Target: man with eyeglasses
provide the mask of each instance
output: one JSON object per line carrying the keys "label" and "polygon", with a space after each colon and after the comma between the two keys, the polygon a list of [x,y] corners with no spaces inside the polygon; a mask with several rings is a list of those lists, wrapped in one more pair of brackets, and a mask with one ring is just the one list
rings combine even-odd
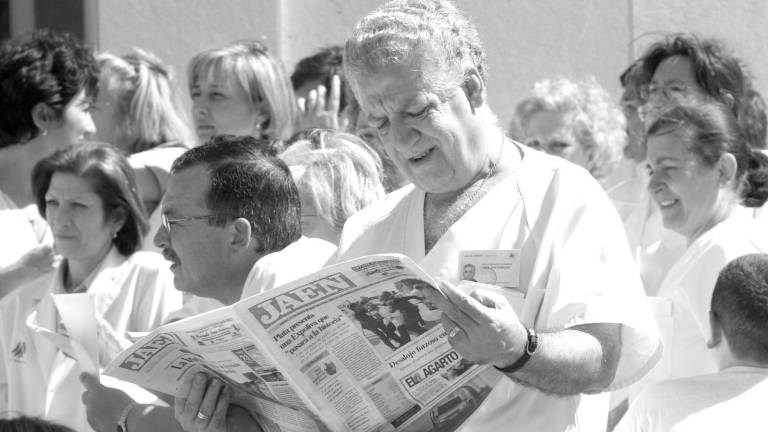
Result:
{"label": "man with eyeglasses", "polygon": [[[301,237],[299,194],[287,166],[273,154],[267,141],[244,136],[217,135],[203,145],[187,151],[174,162],[162,203],[161,226],[153,239],[170,263],[176,289],[195,295],[190,302],[199,302],[196,307],[186,307],[174,317],[181,318],[210,308],[209,298],[228,305],[240,300],[246,284],[266,282],[265,286],[250,288],[249,292],[262,291],[306,275],[320,268],[336,248],[317,244],[325,241]],[[97,430],[114,430],[116,422],[124,430],[163,430],[167,432],[183,430],[170,409],[149,405],[138,407],[125,393],[101,386],[95,377],[85,374],[82,379],[87,390],[83,397],[88,407],[89,423]],[[295,264],[288,273],[281,266],[277,271],[261,263],[273,263],[278,254],[281,260],[293,260]],[[208,423],[212,414],[201,409],[196,421]],[[301,259],[292,258],[301,254]]]}

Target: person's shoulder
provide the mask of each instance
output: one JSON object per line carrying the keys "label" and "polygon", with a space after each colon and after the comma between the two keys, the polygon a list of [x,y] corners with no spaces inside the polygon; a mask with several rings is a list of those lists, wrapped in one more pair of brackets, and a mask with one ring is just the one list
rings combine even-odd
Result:
{"label": "person's shoulder", "polygon": [[170,271],[170,263],[160,254],[156,252],[146,251],[137,251],[127,257],[125,264],[129,271],[137,272],[143,275],[158,277],[173,275]]}
{"label": "person's shoulder", "polygon": [[407,205],[409,196],[416,192],[415,188],[411,183],[399,189],[393,191],[389,193],[381,199],[374,202],[365,208],[352,215],[346,222],[344,227],[344,231],[353,231],[360,232],[365,231],[372,226],[382,223],[400,207]]}
{"label": "person's shoulder", "polygon": [[576,199],[605,194],[597,180],[584,168],[562,158],[550,155],[521,145],[523,157],[518,174],[523,188],[538,189],[542,191],[550,191],[567,192],[569,197]]}
{"label": "person's shoulder", "polygon": [[147,150],[129,155],[129,161],[135,166],[137,163],[148,167],[159,167],[170,171],[170,167],[174,160],[187,151],[188,147],[179,142],[169,142]]}

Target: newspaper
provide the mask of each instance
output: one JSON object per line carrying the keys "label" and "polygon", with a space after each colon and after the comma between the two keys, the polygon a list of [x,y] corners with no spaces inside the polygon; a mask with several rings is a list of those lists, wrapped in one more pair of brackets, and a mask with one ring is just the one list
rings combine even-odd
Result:
{"label": "newspaper", "polygon": [[419,288],[425,284],[437,287],[435,281],[406,256],[391,254],[364,257],[326,268],[312,275],[229,306],[158,328],[141,339],[114,359],[103,373],[157,391],[175,395],[186,375],[204,371],[225,381],[236,390],[235,403],[249,410],[265,431],[444,431],[455,430],[477,408],[501,376],[491,368],[469,363],[452,348],[440,322],[440,311],[423,298]]}

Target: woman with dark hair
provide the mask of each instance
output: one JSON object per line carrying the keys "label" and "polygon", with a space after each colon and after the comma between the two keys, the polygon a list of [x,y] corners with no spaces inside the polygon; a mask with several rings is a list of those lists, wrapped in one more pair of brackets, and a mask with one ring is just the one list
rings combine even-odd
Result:
{"label": "woman with dark hair", "polygon": [[91,103],[97,91],[97,65],[91,52],[70,36],[41,30],[25,38],[6,42],[0,49],[0,238],[4,239],[0,252],[0,298],[22,284],[50,270],[56,261],[51,242],[50,234],[33,205],[34,199],[29,180],[32,168],[37,161],[56,150],[76,143],[94,132],[94,125],[90,113]]}
{"label": "woman with dark hair", "polygon": [[649,118],[648,125],[662,112],[671,105],[690,99],[702,102],[707,100],[715,101],[727,106],[736,118],[745,140],[753,148],[766,149],[766,122],[765,105],[759,93],[753,88],[752,81],[743,63],[726,49],[722,42],[713,38],[703,38],[690,34],[671,34],[649,47],[641,58],[643,74],[650,78],[650,83],[643,88],[642,97],[647,101],[646,112]]}
{"label": "woman with dark hair", "polygon": [[0,419],[0,432],[74,432],[73,430],[65,426],[49,422],[39,418],[23,416],[11,419]]}
{"label": "woman with dark hair", "polygon": [[659,378],[674,378],[716,372],[716,363],[706,347],[709,336],[709,305],[718,273],[729,261],[745,254],[768,252],[768,230],[753,219],[748,208],[761,207],[768,198],[768,157],[748,145],[736,120],[728,107],[721,104],[709,103],[676,106],[662,114],[648,129],[647,156],[650,178],[648,189],[659,208],[664,226],[686,238],[688,248],[672,266],[662,282],[657,295],[672,304],[672,331],[665,338],[664,358]]}
{"label": "woman with dark hair", "polygon": [[181,293],[174,288],[172,275],[165,260],[158,253],[138,252],[147,224],[132,169],[125,158],[113,147],[93,143],[62,149],[37,163],[32,172],[32,187],[38,209],[50,226],[56,249],[63,257],[62,263],[52,271],[22,287],[0,304],[0,353],[0,410],[50,419],[78,430],[90,430],[81,396],[84,389],[77,378],[84,371],[95,373],[130,343],[125,333],[149,331],[164,321],[168,313],[181,307]]}

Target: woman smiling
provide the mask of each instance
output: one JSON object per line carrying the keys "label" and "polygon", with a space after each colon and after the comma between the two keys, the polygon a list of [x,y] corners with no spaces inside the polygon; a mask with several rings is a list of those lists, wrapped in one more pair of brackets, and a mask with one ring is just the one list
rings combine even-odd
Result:
{"label": "woman smiling", "polygon": [[761,207],[768,198],[768,157],[750,148],[730,110],[721,104],[709,104],[673,107],[663,114],[649,128],[647,142],[650,179],[648,187],[653,198],[660,208],[664,226],[684,236],[688,244],[687,250],[671,268],[661,285],[658,296],[669,299],[673,305],[673,333],[666,341],[665,356],[671,367],[671,378],[716,372],[714,358],[707,352],[706,343],[709,336],[709,305],[718,273],[729,261],[745,254],[768,252],[768,230],[756,223],[745,207]]}

